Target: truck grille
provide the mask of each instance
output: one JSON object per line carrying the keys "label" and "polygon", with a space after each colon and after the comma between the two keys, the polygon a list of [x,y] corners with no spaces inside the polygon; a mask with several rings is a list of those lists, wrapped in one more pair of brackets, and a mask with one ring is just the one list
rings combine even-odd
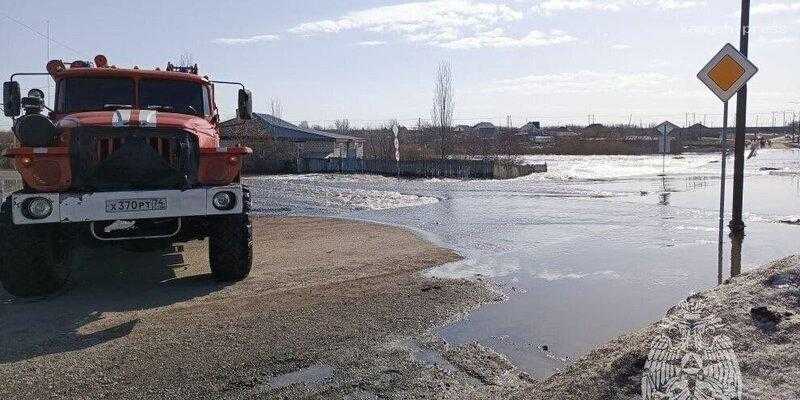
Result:
{"label": "truck grille", "polygon": [[71,152],[73,168],[73,187],[82,190],[100,191],[142,189],[180,189],[192,187],[196,182],[199,159],[198,143],[195,135],[181,130],[173,130],[138,128],[82,128],[74,131]]}
{"label": "truck grille", "polygon": [[[97,162],[101,162],[106,159],[118,149],[125,144],[125,138],[98,137],[96,141],[96,146],[95,153]],[[153,150],[167,161],[171,167],[175,165],[176,158],[171,146],[172,142],[169,138],[159,137],[151,137],[148,141]]]}

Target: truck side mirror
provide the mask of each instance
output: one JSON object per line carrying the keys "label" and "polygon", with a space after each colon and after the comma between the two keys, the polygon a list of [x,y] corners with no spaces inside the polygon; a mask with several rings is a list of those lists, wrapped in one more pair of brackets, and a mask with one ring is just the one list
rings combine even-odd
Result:
{"label": "truck side mirror", "polygon": [[13,81],[4,82],[3,87],[3,103],[4,115],[8,117],[15,117],[20,115],[21,109],[21,98],[19,82]]}
{"label": "truck side mirror", "polygon": [[250,91],[246,89],[240,89],[238,92],[238,102],[237,117],[240,119],[245,119],[247,120],[252,119],[252,95]]}

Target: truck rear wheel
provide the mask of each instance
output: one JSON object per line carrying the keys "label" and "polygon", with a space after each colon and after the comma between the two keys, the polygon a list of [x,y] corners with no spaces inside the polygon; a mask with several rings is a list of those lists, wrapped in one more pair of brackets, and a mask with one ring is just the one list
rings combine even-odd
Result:
{"label": "truck rear wheel", "polygon": [[253,254],[252,249],[252,228],[249,217],[246,213],[215,217],[211,220],[209,236],[209,260],[212,273],[217,280],[225,282],[242,280],[249,275],[252,265]]}
{"label": "truck rear wheel", "polygon": [[57,291],[63,287],[69,277],[72,248],[73,244],[69,239],[69,235],[64,232],[60,226],[44,225],[14,225],[11,220],[10,209],[10,201],[5,201],[0,212],[0,281],[7,292],[18,297],[33,297],[47,295]]}

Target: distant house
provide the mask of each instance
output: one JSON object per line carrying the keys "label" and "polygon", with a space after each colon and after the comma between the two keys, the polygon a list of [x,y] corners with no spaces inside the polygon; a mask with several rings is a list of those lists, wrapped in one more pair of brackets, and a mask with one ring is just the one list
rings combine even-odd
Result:
{"label": "distant house", "polygon": [[255,157],[263,156],[280,157],[285,159],[300,158],[363,158],[364,139],[352,136],[301,127],[267,114],[254,113],[251,120],[232,119],[221,123],[221,138],[224,143],[233,143],[237,141],[255,148]]}
{"label": "distant house", "polygon": [[676,129],[678,135],[681,139],[686,140],[694,141],[699,140],[703,137],[719,137],[719,132],[715,129],[707,127],[700,123],[696,123],[686,128]]}
{"label": "distant house", "polygon": [[524,137],[529,141],[535,143],[541,143],[550,141],[551,137],[546,139],[544,135],[539,122],[537,121],[531,121],[522,126],[518,131],[516,135]]}
{"label": "distant house", "polygon": [[539,121],[530,121],[524,125],[520,128],[520,132],[522,132],[526,134],[541,134],[542,128],[541,130],[541,125]]}
{"label": "distant house", "polygon": [[494,138],[497,134],[497,127],[493,124],[489,122],[480,122],[472,127],[471,130],[481,138]]}
{"label": "distant house", "polygon": [[[707,127],[699,123],[697,123],[689,127],[675,130],[679,137],[686,140],[717,139],[722,136],[722,127]],[[751,140],[761,136],[769,138],[788,134],[792,133],[790,128],[781,126],[777,127],[768,127],[746,126],[746,139]],[[731,141],[734,137],[735,127],[729,125],[727,136]]]}
{"label": "distant house", "polygon": [[597,135],[606,131],[607,131],[606,127],[603,125],[599,123],[594,123],[587,126],[581,130],[581,133],[586,136]]}
{"label": "distant house", "polygon": [[461,124],[453,127],[453,132],[458,133],[467,133],[471,128],[469,125],[465,125]]}

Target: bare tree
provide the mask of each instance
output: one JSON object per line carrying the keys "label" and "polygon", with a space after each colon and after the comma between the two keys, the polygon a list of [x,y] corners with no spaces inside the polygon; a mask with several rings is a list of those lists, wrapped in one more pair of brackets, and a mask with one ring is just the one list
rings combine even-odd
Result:
{"label": "bare tree", "polygon": [[304,120],[300,122],[299,125],[301,128],[304,128],[308,129],[309,128],[309,124],[307,120]]}
{"label": "bare tree", "polygon": [[349,132],[350,128],[349,120],[347,119],[338,119],[334,121],[334,122],[336,130],[338,133],[345,134]]}
{"label": "bare tree", "polygon": [[195,61],[194,60],[192,53],[187,51],[187,52],[182,53],[179,57],[179,66],[184,67],[189,67],[193,65]]}
{"label": "bare tree", "polygon": [[452,70],[449,62],[441,62],[438,67],[435,78],[434,97],[432,113],[432,124],[436,131],[439,137],[440,153],[441,159],[445,159],[452,126],[453,106],[453,85]]}
{"label": "bare tree", "polygon": [[271,115],[279,119],[283,117],[283,110],[281,101],[277,98],[271,98],[270,101],[270,105]]}

